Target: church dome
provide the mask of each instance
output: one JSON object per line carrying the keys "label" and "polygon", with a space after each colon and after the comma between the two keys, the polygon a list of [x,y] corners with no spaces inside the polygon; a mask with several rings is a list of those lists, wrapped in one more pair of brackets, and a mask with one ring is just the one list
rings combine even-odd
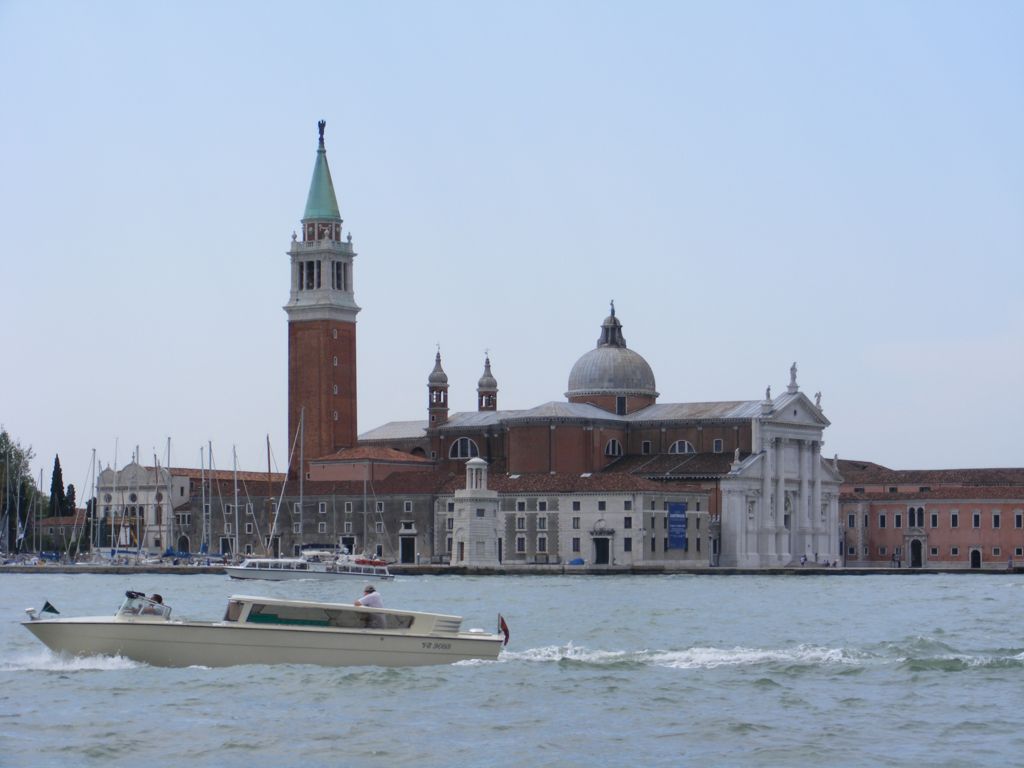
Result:
{"label": "church dome", "polygon": [[657,397],[654,374],[650,366],[642,356],[627,348],[620,321],[615,317],[614,304],[611,313],[602,324],[602,333],[596,348],[583,355],[574,365],[569,376],[567,398],[585,395],[636,395]]}
{"label": "church dome", "polygon": [[478,381],[477,390],[497,390],[498,386],[497,382],[491,371],[489,356],[485,358],[485,364],[484,373]]}

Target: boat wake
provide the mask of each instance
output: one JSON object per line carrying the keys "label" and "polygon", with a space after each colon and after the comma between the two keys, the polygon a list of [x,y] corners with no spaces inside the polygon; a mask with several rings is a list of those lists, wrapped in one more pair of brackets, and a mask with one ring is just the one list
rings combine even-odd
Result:
{"label": "boat wake", "polygon": [[36,652],[17,654],[0,661],[0,672],[39,671],[61,672],[100,671],[113,671],[138,668],[142,665],[120,656],[99,656],[67,657],[45,650]]}
{"label": "boat wake", "polygon": [[985,652],[959,652],[940,643],[926,649],[918,645],[911,654],[905,644],[882,652],[801,644],[793,647],[776,649],[739,647],[726,648],[698,646],[679,650],[606,651],[586,648],[569,643],[561,646],[547,646],[515,652],[505,651],[498,661],[511,662],[576,664],[603,667],[637,668],[653,666],[684,670],[698,670],[725,667],[782,667],[792,670],[823,668],[854,671],[872,667],[896,665],[915,671],[953,671],[976,668],[1024,668],[1024,653],[1016,649],[997,649]]}
{"label": "boat wake", "polygon": [[499,659],[510,661],[575,663],[599,666],[657,666],[678,669],[710,669],[726,666],[784,665],[795,666],[853,665],[862,662],[864,657],[843,649],[801,645],[788,649],[729,648],[699,647],[677,650],[610,651],[590,649],[569,643],[563,646],[549,646],[517,652],[505,652]]}

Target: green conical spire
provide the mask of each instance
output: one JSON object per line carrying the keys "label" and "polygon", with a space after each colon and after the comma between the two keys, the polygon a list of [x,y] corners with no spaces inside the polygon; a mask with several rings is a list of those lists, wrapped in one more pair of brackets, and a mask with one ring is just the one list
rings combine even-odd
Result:
{"label": "green conical spire", "polygon": [[319,145],[313,173],[304,213],[303,220],[318,219],[328,219],[337,220],[341,219],[325,150],[324,135],[325,121],[321,120],[318,124],[319,130]]}

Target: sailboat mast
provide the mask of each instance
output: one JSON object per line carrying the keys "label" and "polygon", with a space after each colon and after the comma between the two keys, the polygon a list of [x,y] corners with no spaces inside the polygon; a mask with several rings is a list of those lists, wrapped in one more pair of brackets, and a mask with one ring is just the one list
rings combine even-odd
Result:
{"label": "sailboat mast", "polygon": [[301,555],[302,548],[304,527],[303,523],[304,505],[303,487],[304,475],[304,407],[300,409],[300,443],[299,448],[300,452],[299,469],[299,551]]}
{"label": "sailboat mast", "polygon": [[234,496],[234,541],[233,554],[238,557],[239,537],[238,492],[237,469],[237,453],[236,446],[233,445],[233,474]]}

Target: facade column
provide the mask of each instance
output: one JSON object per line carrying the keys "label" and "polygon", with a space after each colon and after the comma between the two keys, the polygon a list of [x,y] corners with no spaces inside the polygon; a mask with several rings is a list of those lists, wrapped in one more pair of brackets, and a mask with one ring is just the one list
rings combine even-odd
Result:
{"label": "facade column", "polygon": [[817,525],[818,516],[820,515],[822,497],[821,478],[821,462],[820,451],[821,445],[820,441],[812,441],[811,446],[811,466],[812,484],[811,511],[810,513],[812,525]]}
{"label": "facade column", "polygon": [[[755,520],[755,531],[757,546],[758,565],[764,564],[764,556],[775,556],[775,541],[771,489],[771,482],[773,447],[774,439],[765,440],[763,452],[762,481],[761,509]],[[761,549],[765,542],[769,551],[763,553]]]}
{"label": "facade column", "polygon": [[[778,438],[776,442],[775,482],[776,486],[776,517],[775,536],[778,540],[775,553],[777,556],[781,556],[790,549],[786,545],[787,532],[784,525],[785,505],[785,467],[784,462],[785,442],[784,438]],[[791,519],[791,528],[796,521]]]}
{"label": "facade column", "polygon": [[800,516],[801,520],[800,527],[803,528],[812,524],[811,511],[812,505],[809,490],[809,469],[808,465],[809,455],[812,454],[810,441],[802,440],[799,444],[799,466],[800,488]]}

